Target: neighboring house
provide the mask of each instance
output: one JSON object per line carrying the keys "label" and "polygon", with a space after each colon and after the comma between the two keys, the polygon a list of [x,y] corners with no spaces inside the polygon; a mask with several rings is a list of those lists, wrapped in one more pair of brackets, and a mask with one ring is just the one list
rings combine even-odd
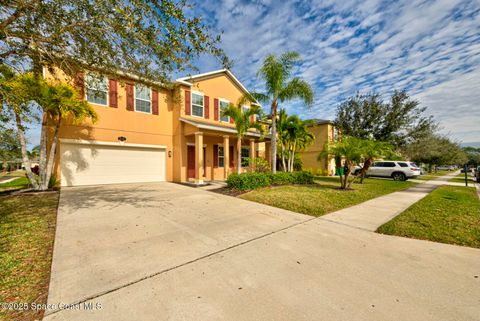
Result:
{"label": "neighboring house", "polygon": [[[225,69],[178,79],[173,84],[150,83],[146,85],[137,81],[138,77],[121,76],[116,79],[98,76],[92,73],[80,74],[73,81],[80,91],[82,96],[94,107],[99,117],[98,123],[75,124],[66,122],[61,126],[55,171],[63,186],[169,181],[202,183],[206,180],[223,180],[235,170],[236,162],[241,161],[247,168],[249,158],[255,158],[258,154],[267,157],[265,143],[257,132],[252,130],[243,138],[242,159],[238,161],[236,150],[236,131],[233,121],[227,117],[221,117],[221,110],[231,103],[235,104],[248,91],[230,71]],[[58,72],[53,75],[45,70],[45,77],[53,81],[66,78]],[[250,108],[249,103],[243,108]]]}
{"label": "neighboring house", "polygon": [[327,175],[335,175],[335,162],[332,157],[318,161],[317,159],[319,154],[323,149],[326,142],[332,142],[338,138],[338,132],[331,120],[314,119],[308,127],[308,129],[315,137],[314,143],[299,153],[302,160],[304,169],[312,171],[314,174]]}

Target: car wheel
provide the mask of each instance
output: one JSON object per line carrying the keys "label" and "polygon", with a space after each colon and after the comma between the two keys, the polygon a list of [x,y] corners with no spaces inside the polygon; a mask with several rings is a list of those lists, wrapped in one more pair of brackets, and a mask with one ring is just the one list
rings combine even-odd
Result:
{"label": "car wheel", "polygon": [[406,179],[406,175],[402,173],[393,173],[392,176],[393,180],[398,181],[405,181]]}

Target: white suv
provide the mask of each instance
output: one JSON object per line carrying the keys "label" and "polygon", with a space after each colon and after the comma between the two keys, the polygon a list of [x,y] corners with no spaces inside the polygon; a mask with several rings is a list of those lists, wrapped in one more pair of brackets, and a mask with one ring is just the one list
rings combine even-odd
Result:
{"label": "white suv", "polygon": [[397,181],[404,181],[410,178],[414,178],[420,175],[420,170],[415,163],[404,161],[375,161],[372,165],[367,171],[367,176],[378,177],[387,177],[392,178]]}

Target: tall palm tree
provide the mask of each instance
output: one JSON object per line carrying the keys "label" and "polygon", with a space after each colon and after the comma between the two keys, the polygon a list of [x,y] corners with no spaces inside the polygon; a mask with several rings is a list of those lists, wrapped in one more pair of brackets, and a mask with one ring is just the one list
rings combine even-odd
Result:
{"label": "tall palm tree", "polygon": [[292,77],[293,68],[300,60],[300,55],[296,52],[287,52],[278,57],[272,54],[268,55],[265,59],[262,66],[258,72],[258,74],[265,82],[266,93],[253,93],[252,96],[257,100],[266,103],[270,102],[271,106],[271,126],[272,130],[271,145],[271,160],[272,172],[276,173],[277,139],[277,130],[276,126],[277,116],[277,110],[280,103],[292,100],[298,98],[303,100],[307,105],[311,105],[313,101],[313,91],[310,85],[305,81],[297,77]]}
{"label": "tall palm tree", "polygon": [[243,110],[243,107],[247,101],[245,97],[240,99],[237,105],[231,104],[225,109],[222,112],[222,116],[227,116],[232,118],[235,124],[237,135],[237,173],[240,174],[241,172],[241,154],[242,140],[245,135],[249,129],[255,129],[259,131],[262,136],[264,132],[263,125],[255,121],[252,116],[257,115],[261,112],[261,108],[258,106],[252,104],[250,108]]}

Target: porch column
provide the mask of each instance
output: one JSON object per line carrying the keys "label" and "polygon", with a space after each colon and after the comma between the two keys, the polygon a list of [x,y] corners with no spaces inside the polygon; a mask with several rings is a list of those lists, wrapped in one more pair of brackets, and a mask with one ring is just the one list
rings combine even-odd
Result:
{"label": "porch column", "polygon": [[195,161],[196,159],[195,166],[195,183],[198,184],[203,184],[203,161],[204,163],[203,156],[203,133],[201,132],[195,132]]}
{"label": "porch column", "polygon": [[227,178],[229,174],[230,159],[229,150],[230,150],[229,145],[229,137],[228,135],[224,135],[223,137],[223,141],[224,159],[224,179],[228,179]]}
{"label": "porch column", "polygon": [[254,168],[254,162],[256,154],[255,151],[255,141],[254,139],[250,139],[250,156],[249,154],[252,163],[251,166],[253,170]]}

